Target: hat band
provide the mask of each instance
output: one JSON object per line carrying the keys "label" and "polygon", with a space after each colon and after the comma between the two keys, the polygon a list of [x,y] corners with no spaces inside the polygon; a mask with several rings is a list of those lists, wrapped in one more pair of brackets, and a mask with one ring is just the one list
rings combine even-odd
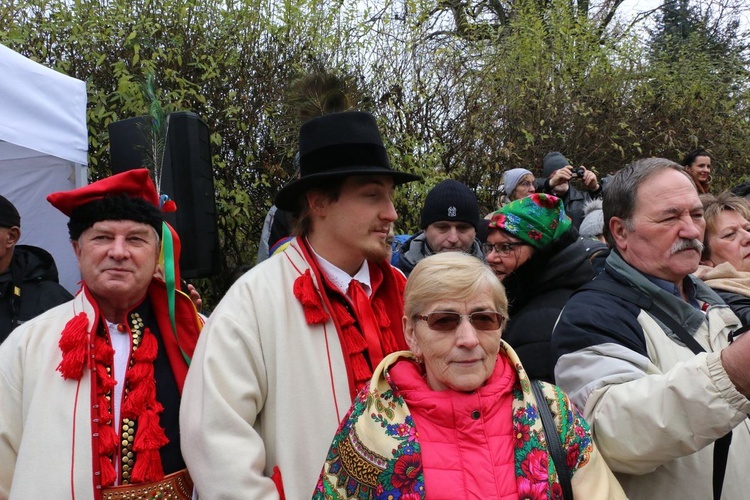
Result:
{"label": "hat band", "polygon": [[353,144],[339,144],[322,147],[301,156],[300,161],[301,177],[303,178],[308,175],[316,174],[345,167],[377,167],[389,170],[391,169],[385,148],[381,145],[371,144],[351,143]]}

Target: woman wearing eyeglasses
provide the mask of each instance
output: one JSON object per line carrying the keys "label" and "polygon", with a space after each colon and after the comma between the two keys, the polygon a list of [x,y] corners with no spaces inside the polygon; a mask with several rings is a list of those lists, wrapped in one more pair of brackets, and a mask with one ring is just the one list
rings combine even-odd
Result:
{"label": "woman wearing eyeglasses", "polygon": [[517,199],[523,198],[535,192],[534,176],[532,172],[523,168],[514,168],[505,172],[503,178],[503,185],[500,193],[499,206],[503,206]]}
{"label": "woman wearing eyeglasses", "polygon": [[551,195],[536,193],[523,199],[514,201],[495,212],[490,220],[487,241],[483,246],[487,263],[503,283],[508,295],[510,320],[503,337],[517,352],[531,378],[552,382],[554,378],[550,347],[551,334],[560,312],[572,293],[596,275],[584,243],[578,240],[578,233],[567,216],[561,200]]}
{"label": "woman wearing eyeglasses", "polygon": [[[563,498],[598,499],[625,498],[622,490],[593,444],[588,425],[559,389],[546,383],[536,388],[544,393],[537,399],[530,381],[514,351],[500,339],[508,308],[504,290],[489,268],[471,256],[454,253],[441,253],[421,260],[411,274],[406,286],[403,325],[410,351],[397,352],[383,359],[368,385],[359,393],[332,442],[313,499],[375,498],[425,499],[503,498]],[[556,443],[560,447],[556,462],[550,453]],[[539,415],[551,418],[546,430]]]}

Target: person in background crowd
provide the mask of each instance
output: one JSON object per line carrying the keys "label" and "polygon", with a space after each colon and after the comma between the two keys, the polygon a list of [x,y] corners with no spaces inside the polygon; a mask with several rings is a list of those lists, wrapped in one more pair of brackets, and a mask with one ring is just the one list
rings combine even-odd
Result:
{"label": "person in background crowd", "polygon": [[[605,235],[612,249],[603,272],[571,297],[560,316],[552,337],[556,383],[569,394],[591,425],[597,445],[630,499],[681,498],[743,499],[748,491],[750,463],[750,399],[750,336],[743,335],[730,344],[732,333],[741,323],[719,296],[691,274],[699,267],[705,223],[704,211],[694,184],[681,166],[664,158],[650,158],[634,162],[618,173],[607,187],[604,203]],[[731,447],[724,436],[731,430]]]}
{"label": "person in background crowd", "polygon": [[737,196],[750,200],[750,181],[746,181],[739,184],[731,189],[731,192]]}
{"label": "person in background crowd", "polygon": [[523,168],[514,168],[505,172],[503,178],[503,184],[500,191],[500,197],[498,201],[498,207],[503,206],[510,202],[524,197],[535,192],[535,180],[532,172]]}
{"label": "person in background crowd", "polygon": [[276,207],[296,214],[295,238],[283,252],[258,264],[237,280],[214,310],[201,336],[184,390],[181,415],[183,449],[200,498],[308,498],[315,487],[321,460],[337,427],[358,390],[371,378],[373,370],[385,355],[406,347],[402,329],[404,276],[388,263],[388,233],[397,216],[392,200],[395,186],[420,177],[392,170],[374,116],[361,112],[343,112],[324,115],[304,123],[299,133],[300,177],[283,188],[275,198]]}
{"label": "person in background crowd", "polygon": [[686,171],[695,182],[699,194],[704,194],[709,192],[710,188],[712,160],[710,154],[706,151],[702,149],[698,149],[690,152],[682,159],[682,164]]}
{"label": "person in background crowd", "polygon": [[[537,180],[537,192],[542,192],[553,195],[563,200],[566,212],[572,220],[573,226],[578,230],[584,217],[583,210],[585,203],[593,199],[601,197],[602,187],[598,182],[596,174],[582,166],[573,167],[570,161],[559,152],[549,152],[543,160],[543,177]],[[580,191],[570,182],[575,179],[579,179],[583,186],[584,190]]]}
{"label": "person in background crowd", "polygon": [[463,184],[450,178],[439,183],[427,194],[421,214],[421,231],[417,233],[400,247],[398,252],[399,258],[396,266],[408,277],[414,266],[422,259],[432,254],[450,251],[469,253],[483,261],[483,256],[480,244],[476,237],[476,230],[479,219],[479,206],[474,192]]}
{"label": "person in background crowd", "polygon": [[257,254],[256,263],[259,263],[273,255],[278,246],[279,242],[289,239],[292,232],[292,216],[286,211],[280,210],[273,204],[265,217]]}
{"label": "person in background crowd", "polygon": [[[0,498],[38,499],[45,498],[148,498],[189,499],[193,488],[180,451],[178,416],[182,386],[202,322],[189,296],[178,292],[170,298],[166,283],[155,278],[162,236],[174,238],[162,220],[157,193],[146,168],[120,173],[75,190],[50,194],[47,201],[69,217],[69,232],[82,275],[82,289],[74,299],[48,311],[16,328],[0,348]],[[179,240],[174,239],[175,261],[179,259]],[[179,271],[174,269],[175,281],[179,283]]]}
{"label": "person in background crowd", "polygon": [[605,239],[603,235],[604,230],[603,227],[604,223],[603,218],[602,199],[596,199],[588,202],[584,205],[584,218],[579,229],[579,235],[583,238],[598,241],[604,243]]}
{"label": "person in background crowd", "polygon": [[602,203],[602,199],[595,199],[586,203],[584,207],[584,218],[579,230],[579,234],[582,240],[594,269],[597,274],[603,269],[609,252],[609,248],[603,235],[604,229],[604,225]]}
{"label": "person in background crowd", "polygon": [[701,195],[706,223],[706,230],[704,238],[704,247],[700,266],[694,274],[715,291],[730,307],[742,321],[744,326],[750,326],[750,201],[738,197],[727,191],[715,196],[709,194]]}
{"label": "person in background crowd", "polygon": [[390,261],[394,268],[397,264],[400,257],[399,254],[399,250],[404,243],[409,240],[413,236],[410,234],[399,234],[394,236],[391,245],[391,256]]}
{"label": "person in background crowd", "polygon": [[585,248],[565,211],[562,201],[554,196],[538,193],[510,203],[494,213],[490,221],[487,242],[483,246],[488,264],[502,282],[508,294],[510,319],[504,335],[505,340],[515,349],[531,378],[552,382],[553,378],[550,338],[560,312],[572,293],[595,276]]}
{"label": "person in background crowd", "polygon": [[53,257],[47,251],[34,246],[17,244],[21,237],[20,216],[15,206],[4,197],[0,195],[0,343],[19,325],[46,311],[71,299],[72,295],[59,284],[57,270]]}
{"label": "person in background crowd", "polygon": [[[313,499],[383,498],[442,499],[495,498],[562,498],[567,484],[562,478],[570,478],[570,498],[595,499],[625,499],[623,492],[594,445],[586,422],[557,387],[540,383],[542,398],[532,391],[532,383],[515,353],[501,338],[508,304],[502,285],[482,262],[465,254],[443,253],[419,261],[406,285],[403,326],[410,350],[391,354],[380,363],[367,386],[358,395],[332,442]],[[553,413],[555,425],[545,428],[539,416],[542,410]],[[556,441],[564,455],[555,463],[551,450]]]}

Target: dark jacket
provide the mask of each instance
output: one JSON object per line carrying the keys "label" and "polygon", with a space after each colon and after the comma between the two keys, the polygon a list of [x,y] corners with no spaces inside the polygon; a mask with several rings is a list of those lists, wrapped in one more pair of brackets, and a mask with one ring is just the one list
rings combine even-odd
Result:
{"label": "dark jacket", "polygon": [[[72,299],[72,295],[58,283],[58,273],[53,257],[46,251],[37,247],[25,245],[15,245],[9,270],[4,273],[0,274],[0,341],[1,343],[16,326],[54,307]],[[18,287],[18,293],[14,293],[14,287]]]}
{"label": "dark jacket", "polygon": [[[415,266],[422,259],[435,253],[428,245],[424,231],[420,231],[405,242],[401,246],[398,250],[398,258],[393,258],[396,262],[395,266],[400,270],[408,277]],[[468,254],[476,257],[483,261],[485,260],[479,240],[475,239]]]}
{"label": "dark jacket", "polygon": [[549,183],[549,178],[545,179],[537,179],[537,192],[542,192],[556,196],[562,199],[565,210],[572,220],[573,227],[577,230],[580,226],[585,216],[584,211],[584,207],[586,203],[593,199],[602,198],[602,190],[601,183],[598,190],[593,192],[581,191],[574,187],[571,181],[568,191],[561,196],[555,194]]}
{"label": "dark jacket", "polygon": [[595,277],[595,273],[590,261],[584,243],[578,239],[577,231],[571,229],[543,250],[537,250],[533,256],[503,281],[509,300],[509,321],[502,338],[514,348],[530,378],[553,382],[551,349],[550,342],[553,329],[561,311],[574,291]]}
{"label": "dark jacket", "polygon": [[610,253],[610,248],[603,242],[596,240],[582,238],[581,240],[587,252],[588,258],[591,262],[596,274],[599,274],[605,267],[606,260]]}
{"label": "dark jacket", "polygon": [[741,294],[717,289],[713,289],[726,303],[741,321],[744,327],[750,326],[750,297]]}

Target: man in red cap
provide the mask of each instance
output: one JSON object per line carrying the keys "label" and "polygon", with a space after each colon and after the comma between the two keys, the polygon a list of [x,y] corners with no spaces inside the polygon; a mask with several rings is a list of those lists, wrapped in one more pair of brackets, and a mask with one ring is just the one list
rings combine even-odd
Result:
{"label": "man in red cap", "polygon": [[69,233],[82,275],[82,288],[74,299],[16,328],[0,348],[0,497],[101,499],[138,498],[189,498],[193,489],[180,450],[178,412],[183,382],[202,323],[189,297],[173,290],[175,275],[168,261],[164,274],[172,288],[155,277],[163,235],[166,255],[178,252],[178,243],[162,221],[156,190],[145,168],[116,175],[75,190],[50,194],[47,201],[70,217]]}
{"label": "man in red cap", "polygon": [[185,385],[181,410],[182,441],[185,458],[201,498],[309,498],[313,493],[330,441],[357,392],[371,376],[374,367],[390,352],[407,348],[402,329],[404,277],[387,263],[389,229],[397,217],[392,200],[395,186],[419,177],[392,170],[373,115],[360,112],[346,112],[322,116],[305,123],[300,130],[300,178],[279,191],[274,205],[297,215],[296,237],[285,250],[254,267],[236,282],[210,316]]}

